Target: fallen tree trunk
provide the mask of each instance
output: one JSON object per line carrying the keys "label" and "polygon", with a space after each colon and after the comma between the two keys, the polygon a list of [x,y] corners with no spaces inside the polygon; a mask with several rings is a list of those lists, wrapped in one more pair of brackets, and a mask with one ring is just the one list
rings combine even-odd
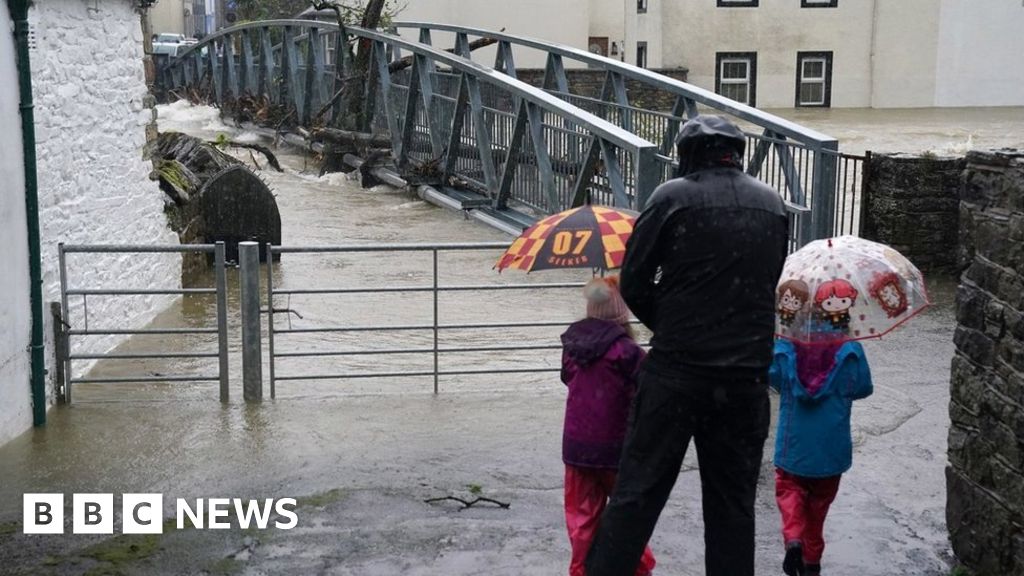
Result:
{"label": "fallen tree trunk", "polygon": [[[260,243],[262,260],[267,242],[279,245],[281,240],[280,215],[273,195],[267,186],[243,163],[219,150],[216,145],[179,132],[164,132],[146,148],[154,166],[149,178],[159,182],[161,188],[167,195],[165,210],[171,228],[176,231],[182,244],[207,244],[224,241],[228,261],[237,260],[237,245],[239,241],[254,240]],[[212,262],[212,254],[185,254],[182,263],[182,282],[188,284]]]}
{"label": "fallen tree trunk", "polygon": [[358,132],[329,128],[320,128],[311,133],[310,138],[313,142],[326,141],[335,144],[357,147],[390,148],[392,144],[390,138],[386,136],[372,133]]}

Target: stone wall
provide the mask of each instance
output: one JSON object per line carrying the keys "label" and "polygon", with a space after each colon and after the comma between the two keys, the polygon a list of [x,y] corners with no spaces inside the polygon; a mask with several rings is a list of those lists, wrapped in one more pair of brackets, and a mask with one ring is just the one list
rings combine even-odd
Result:
{"label": "stone wall", "polygon": [[[177,236],[168,228],[163,210],[164,196],[156,183],[147,178],[152,166],[142,158],[147,126],[153,119],[155,111],[146,107],[147,91],[144,77],[141,20],[131,0],[50,0],[34,2],[29,17],[35,33],[35,46],[31,54],[35,109],[45,302],[59,301],[58,243],[178,244]],[[180,287],[181,264],[178,255],[110,255],[69,255],[68,270],[72,282],[80,287]],[[89,298],[89,327],[141,327],[172,300],[162,297]],[[73,327],[81,327],[83,318],[82,298],[72,298],[70,318]],[[105,350],[119,343],[117,338],[91,338],[94,350]],[[52,376],[52,341],[47,344],[47,359]],[[49,324],[44,332],[49,340],[53,333]]]}
{"label": "stone wall", "polygon": [[967,155],[960,218],[961,261],[966,267],[957,296],[956,352],[952,365],[947,484],[947,523],[955,553],[977,576],[1007,576],[1024,574],[1024,152],[973,152]]}
{"label": "stone wall", "polygon": [[921,269],[929,271],[952,271],[956,269],[960,179],[965,165],[963,158],[876,154],[870,156],[862,202],[866,202],[861,232],[861,236],[892,246],[905,255]]}
{"label": "stone wall", "polygon": [[[659,111],[670,112],[675,102],[676,96],[665,91],[654,89],[649,86],[634,80],[627,80],[626,87],[630,103],[634,106]],[[571,93],[594,98],[599,98],[606,74],[605,70],[589,69],[567,69],[566,73]],[[544,75],[544,69],[522,69],[517,71],[518,79],[535,86],[542,86]],[[650,71],[683,81],[687,80],[687,68],[672,68],[670,69],[655,69]]]}
{"label": "stone wall", "polygon": [[32,425],[30,382],[30,359],[28,348],[30,343],[31,315],[29,299],[29,261],[27,235],[21,123],[19,111],[19,88],[11,20],[6,0],[0,0],[0,103],[0,180],[3,191],[0,195],[0,242],[4,255],[4,269],[0,277],[0,366],[0,445]]}

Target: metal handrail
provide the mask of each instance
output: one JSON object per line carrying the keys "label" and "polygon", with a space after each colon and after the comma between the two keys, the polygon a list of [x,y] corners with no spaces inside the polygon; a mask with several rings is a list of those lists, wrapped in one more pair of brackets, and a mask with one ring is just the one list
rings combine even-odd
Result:
{"label": "metal handrail", "polygon": [[391,24],[395,29],[414,28],[466,34],[491,38],[569,58],[595,68],[616,72],[626,78],[637,80],[657,88],[691,99],[696,102],[727,113],[769,129],[773,132],[796,140],[817,143],[836,142],[835,138],[750,106],[735,101],[694,85],[574,47],[544,41],[534,38],[485,29],[437,23],[413,21],[399,21]]}
{"label": "metal handrail", "polygon": [[[358,119],[357,130],[376,131],[390,140],[391,155],[398,169],[407,170],[415,163],[430,163],[439,169],[442,180],[481,196],[462,204],[497,212],[509,210],[513,202],[551,213],[584,203],[591,190],[598,190],[599,202],[625,208],[641,206],[661,180],[655,157],[659,147],[647,139],[531,85],[457,55],[377,31],[311,20],[269,20],[243,24],[212,34],[161,68],[160,79],[164,89],[209,85],[217,102],[225,106],[244,94],[262,93],[276,103],[294,111],[297,122],[311,128],[321,116],[331,125],[340,123],[347,98],[364,98],[367,115]],[[369,77],[361,96],[340,91],[349,74],[351,57],[345,44],[350,36],[371,45]],[[391,72],[392,57],[398,53],[411,54],[413,61],[409,73]],[[331,67],[326,61],[325,46],[333,37],[339,58]],[[434,80],[440,69],[459,80],[441,87]],[[270,37],[278,29],[283,35],[279,41]]]}
{"label": "metal handrail", "polygon": [[337,23],[310,20],[280,19],[245,23],[221,30],[210,35],[169,62],[168,67],[180,64],[193,52],[211,44],[216,40],[245,30],[281,26],[324,29],[337,33],[347,33],[358,37],[390,44],[412,53],[430,57],[434,61],[501,86],[519,98],[523,98],[553,113],[570,118],[574,124],[584,126],[604,139],[634,153],[646,150],[657,150],[656,145],[604,120],[549,94],[542,90],[472,61],[424,44],[405,40],[394,35],[347,25],[343,30]]}
{"label": "metal handrail", "polygon": [[[496,39],[499,43],[495,68],[503,68],[507,74],[515,75],[511,46],[519,46],[541,51],[547,54],[547,63],[544,70],[544,89],[553,78],[555,86],[551,93],[566,93],[568,85],[563,59],[569,59],[584,64],[591,69],[604,70],[607,75],[601,98],[609,97],[608,104],[622,107],[620,115],[623,126],[632,130],[634,126],[634,115],[649,116],[653,114],[665,122],[661,154],[655,156],[658,162],[671,166],[671,142],[681,121],[698,115],[697,104],[703,105],[761,127],[765,133],[751,136],[759,141],[749,173],[757,177],[769,147],[775,147],[789,197],[810,209],[807,217],[800,217],[793,239],[798,246],[812,239],[830,236],[836,220],[834,190],[836,183],[838,141],[830,136],[769,113],[724,97],[709,90],[641,68],[576,48],[528,37],[472,27],[424,22],[395,22],[391,29],[418,29],[422,38],[429,39],[431,30],[456,34],[456,48],[468,46],[469,35]],[[643,109],[629,107],[625,80],[631,80],[677,96],[670,116]],[[789,149],[801,145],[812,153],[807,160],[810,168],[797,169]],[[463,49],[466,58],[472,57]]]}

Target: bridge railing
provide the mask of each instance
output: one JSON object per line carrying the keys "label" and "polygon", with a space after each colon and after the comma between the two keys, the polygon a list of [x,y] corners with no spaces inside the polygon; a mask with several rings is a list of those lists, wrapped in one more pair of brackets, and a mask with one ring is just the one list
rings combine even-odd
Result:
{"label": "bridge railing", "polygon": [[[546,62],[541,86],[545,91],[658,145],[659,180],[670,178],[678,160],[673,142],[681,124],[699,113],[712,113],[732,116],[748,134],[747,171],[777,188],[788,202],[809,212],[809,217],[798,217],[799,245],[808,240],[833,235],[835,221],[842,220],[836,213],[835,191],[837,186],[838,142],[834,138],[688,83],[579,49],[501,32],[460,26],[422,22],[397,22],[392,25],[397,30],[417,30],[422,43],[442,33],[450,36],[457,53],[467,53],[471,38],[477,37],[497,40],[493,68],[512,77],[519,77],[515,63],[527,51],[541,51]],[[598,95],[575,92],[565,68],[572,63],[605,72],[603,85]],[[658,110],[636,106],[630,100],[626,82],[638,82],[652,92],[664,93],[673,104],[670,109]],[[481,50],[469,56],[480,58]]]}
{"label": "bridge railing", "polygon": [[[352,70],[349,51],[336,49],[352,37],[370,42],[372,55],[365,99],[373,112],[371,128],[390,139],[392,155],[398,167],[436,171],[442,181],[479,192],[487,205],[499,210],[518,203],[548,214],[590,201],[637,209],[661,181],[657,162],[658,146],[629,131],[542,90],[469,60],[468,46],[456,55],[430,46],[428,37],[415,42],[378,31],[339,27],[336,23],[306,20],[271,20],[243,24],[214,33],[169,63],[160,76],[166,91],[198,88],[208,92],[219,105],[230,110],[242,96],[264,95],[272,102],[290,109],[303,126],[339,125],[347,106],[340,99],[330,102]],[[411,66],[392,72],[392,65],[404,54],[411,55]]]}

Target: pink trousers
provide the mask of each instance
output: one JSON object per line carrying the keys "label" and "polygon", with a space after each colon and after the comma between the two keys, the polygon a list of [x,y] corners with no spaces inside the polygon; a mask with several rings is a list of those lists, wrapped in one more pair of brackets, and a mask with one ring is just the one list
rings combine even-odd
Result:
{"label": "pink trousers", "polygon": [[[572,550],[571,564],[569,570],[570,576],[585,576],[585,560],[598,526],[603,511],[614,486],[617,472],[613,469],[586,468],[566,465],[564,507],[569,538]],[[650,548],[646,546],[634,576],[649,576],[655,566],[656,562]]]}
{"label": "pink trousers", "polygon": [[802,543],[803,559],[806,564],[820,564],[825,546],[823,535],[824,522],[830,506],[837,494],[841,475],[824,478],[808,478],[791,474],[776,467],[776,500],[782,516],[782,530],[785,543],[798,540]]}

